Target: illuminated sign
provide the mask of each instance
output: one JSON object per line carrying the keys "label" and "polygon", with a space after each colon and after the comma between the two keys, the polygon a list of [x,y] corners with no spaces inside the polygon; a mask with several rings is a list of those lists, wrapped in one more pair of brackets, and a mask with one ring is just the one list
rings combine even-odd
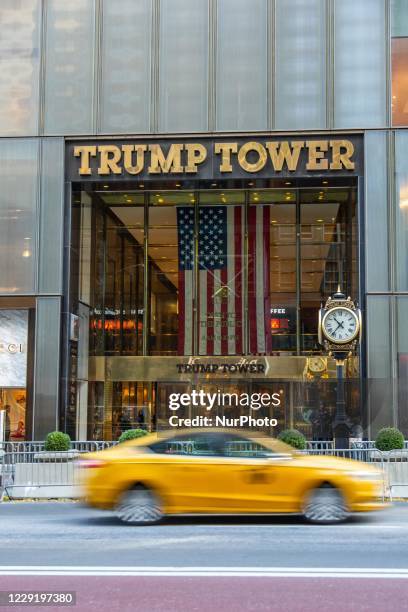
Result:
{"label": "illuminated sign", "polygon": [[133,140],[104,143],[83,142],[70,144],[68,150],[67,167],[72,180],[76,178],[109,177],[116,178],[143,177],[154,177],[158,175],[197,175],[201,178],[212,177],[230,177],[236,175],[247,176],[256,173],[279,176],[315,173],[344,173],[357,172],[356,162],[361,155],[358,137],[322,139],[310,136],[302,139],[295,137],[289,139],[223,140],[204,139],[200,142],[141,142]]}

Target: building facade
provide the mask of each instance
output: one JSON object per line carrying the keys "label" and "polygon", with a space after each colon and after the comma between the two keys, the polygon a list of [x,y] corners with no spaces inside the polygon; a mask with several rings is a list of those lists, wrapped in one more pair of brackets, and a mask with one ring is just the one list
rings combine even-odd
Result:
{"label": "building facade", "polygon": [[281,429],[294,426],[311,439],[331,439],[337,389],[335,365],[317,342],[317,315],[320,304],[340,286],[363,310],[363,335],[358,354],[347,360],[345,389],[348,420],[352,436],[372,438],[381,426],[397,425],[408,435],[408,153],[408,5],[402,0],[90,0],[3,0],[0,7],[0,179],[0,393],[1,435],[9,439],[39,439],[58,427],[77,439],[115,439],[128,427],[155,428],[161,421],[172,392],[208,391],[278,393],[282,402],[270,411]]}

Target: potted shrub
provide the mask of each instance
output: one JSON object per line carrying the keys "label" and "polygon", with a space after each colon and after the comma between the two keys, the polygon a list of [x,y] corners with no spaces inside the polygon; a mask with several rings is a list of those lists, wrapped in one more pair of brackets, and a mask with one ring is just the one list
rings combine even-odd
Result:
{"label": "potted shrub", "polygon": [[386,452],[400,449],[404,449],[405,442],[404,437],[401,431],[396,428],[392,427],[387,427],[381,429],[378,433],[375,442],[376,448],[381,451]]}
{"label": "potted shrub", "polygon": [[279,433],[278,437],[281,441],[299,450],[306,450],[306,438],[302,433],[295,429],[287,429]]}
{"label": "potted shrub", "polygon": [[142,437],[148,434],[146,430],[138,428],[139,429],[131,429],[124,431],[121,435],[118,440],[118,444],[123,442],[141,437]]}
{"label": "potted shrub", "polygon": [[66,461],[74,459],[79,455],[79,452],[75,450],[71,450],[71,440],[68,434],[58,431],[53,431],[46,435],[44,446],[44,451],[34,454],[34,459],[41,461],[46,461],[53,460]]}
{"label": "potted shrub", "polygon": [[377,435],[375,442],[376,449],[381,452],[381,457],[384,461],[383,466],[386,476],[385,483],[391,494],[396,497],[407,497],[408,487],[408,462],[407,451],[405,448],[405,441],[402,432],[396,428],[392,427],[387,427],[380,430]]}

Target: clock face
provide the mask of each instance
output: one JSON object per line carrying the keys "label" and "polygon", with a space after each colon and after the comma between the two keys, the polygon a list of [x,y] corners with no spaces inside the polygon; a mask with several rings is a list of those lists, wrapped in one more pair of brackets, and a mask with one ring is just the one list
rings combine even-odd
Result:
{"label": "clock face", "polygon": [[323,372],[326,368],[326,364],[325,360],[321,357],[311,357],[309,361],[309,370],[316,373]]}
{"label": "clock face", "polygon": [[356,314],[350,309],[341,306],[330,309],[323,317],[322,324],[323,333],[329,341],[338,344],[346,344],[355,339],[359,332],[359,322]]}

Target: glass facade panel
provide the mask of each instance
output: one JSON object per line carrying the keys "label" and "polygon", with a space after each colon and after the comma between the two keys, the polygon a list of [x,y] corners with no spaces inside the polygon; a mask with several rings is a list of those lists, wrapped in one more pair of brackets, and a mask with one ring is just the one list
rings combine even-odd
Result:
{"label": "glass facade panel", "polygon": [[143,297],[144,283],[144,203],[143,196],[122,193],[113,195],[107,193],[103,200],[97,193],[91,197],[83,192],[74,197],[74,230],[72,239],[74,258],[72,263],[73,287],[73,294],[87,313],[77,313],[86,319],[89,330],[89,355],[137,355],[142,352],[144,315]]}
{"label": "glass facade panel", "polygon": [[50,0],[46,3],[47,11],[46,51],[45,74],[44,128],[45,134],[80,134],[93,132],[93,81],[95,38],[94,34],[95,24],[95,2],[91,0],[71,0],[67,3],[56,0]]}
{"label": "glass facade panel", "polygon": [[396,173],[396,207],[395,216],[396,224],[395,228],[396,240],[396,289],[399,291],[408,291],[408,260],[407,256],[408,250],[408,163],[407,159],[408,151],[408,132],[400,130],[396,132],[395,139]]}
{"label": "glass facade panel", "polygon": [[2,0],[0,7],[0,22],[1,26],[0,47],[0,136],[7,136],[19,135],[28,136],[38,134],[39,108],[39,77],[40,55],[41,9],[41,0],[28,0],[17,2],[13,0]]}
{"label": "glass facade panel", "polygon": [[196,2],[189,0],[161,0],[160,11],[160,32],[159,43],[160,47],[159,96],[159,132],[191,132],[207,130],[208,120],[208,42],[209,38],[208,23],[209,8],[207,0]]}
{"label": "glass facade panel", "polygon": [[34,402],[34,421],[33,440],[43,440],[48,433],[54,429],[58,429],[58,392],[60,369],[60,348],[59,344],[60,332],[60,318],[61,302],[60,298],[50,297],[37,298],[36,311],[36,335],[35,368],[36,380]]}
{"label": "glass facade panel", "polygon": [[368,375],[366,396],[368,413],[367,418],[371,428],[371,436],[375,436],[376,432],[382,427],[394,425],[393,406],[393,395],[391,373],[392,360],[391,347],[391,323],[390,300],[389,296],[367,296],[366,323],[367,350],[368,358]]}
{"label": "glass facade panel", "polygon": [[266,0],[222,0],[218,5],[218,20],[216,78],[216,130],[259,130],[267,128],[267,6]]}
{"label": "glass facade panel", "polygon": [[38,284],[40,293],[51,293],[58,294],[62,292],[62,268],[64,209],[64,140],[57,138],[45,138],[41,140],[42,152],[41,177],[40,227],[39,244],[39,279]]}
{"label": "glass facade panel", "polygon": [[[199,329],[198,350],[199,355],[230,355],[243,354],[245,350],[245,331],[246,327],[245,306],[245,221],[244,193],[230,194],[231,203],[227,203],[226,194],[222,193],[206,193],[198,212],[198,325]],[[256,233],[256,226],[252,229]]]}
{"label": "glass facade panel", "polygon": [[343,0],[334,2],[335,20],[334,31],[335,45],[334,86],[334,127],[339,128],[382,127],[386,122],[386,14],[384,0],[352,0]]}
{"label": "glass facade panel", "polygon": [[[366,230],[365,234],[366,282],[367,291],[387,291],[389,287],[389,262],[388,231],[389,227],[387,161],[387,133],[373,131],[365,133],[365,226]],[[377,257],[380,252],[382,257]]]}
{"label": "glass facade panel", "polygon": [[305,191],[300,193],[301,249],[300,288],[301,292],[301,351],[321,351],[317,337],[317,314],[320,304],[336,291],[339,284],[345,294],[357,299],[359,288],[357,282],[357,228],[356,195],[355,190],[331,190],[323,188],[319,191]]}
{"label": "glass facade panel", "polygon": [[276,57],[275,80],[275,128],[280,129],[304,129],[325,128],[326,122],[326,2],[322,0],[276,0],[275,50]]}
{"label": "glass facade panel", "polygon": [[391,0],[392,26],[392,37],[404,37],[408,36],[408,6],[405,0]]}
{"label": "glass facade panel", "polygon": [[391,58],[392,76],[392,121],[393,125],[398,126],[408,125],[408,77],[406,69],[408,58],[408,6],[406,0],[392,0],[392,13],[391,17],[392,21]]}
{"label": "glass facade panel", "polygon": [[149,303],[150,307],[149,326],[149,355],[163,355],[192,354],[193,338],[193,307],[195,280],[194,267],[194,256],[195,196],[193,192],[173,193],[159,192],[150,195],[149,204],[148,262],[149,266]]}
{"label": "glass facade panel", "polygon": [[151,0],[120,0],[104,0],[102,14],[103,23],[102,27],[101,72],[101,90],[100,131],[104,133],[126,133],[149,132],[151,102],[150,97],[152,5]]}
{"label": "glass facade panel", "polygon": [[407,323],[408,319],[408,296],[397,298],[397,327],[398,331],[397,335],[398,341],[397,352],[398,396],[398,425],[404,432],[408,432],[408,414],[407,410],[408,400],[408,327]]}
{"label": "glass facade panel", "polygon": [[35,293],[37,251],[36,244],[39,141],[35,139],[5,139],[0,141],[0,277],[0,293],[7,294]]}

